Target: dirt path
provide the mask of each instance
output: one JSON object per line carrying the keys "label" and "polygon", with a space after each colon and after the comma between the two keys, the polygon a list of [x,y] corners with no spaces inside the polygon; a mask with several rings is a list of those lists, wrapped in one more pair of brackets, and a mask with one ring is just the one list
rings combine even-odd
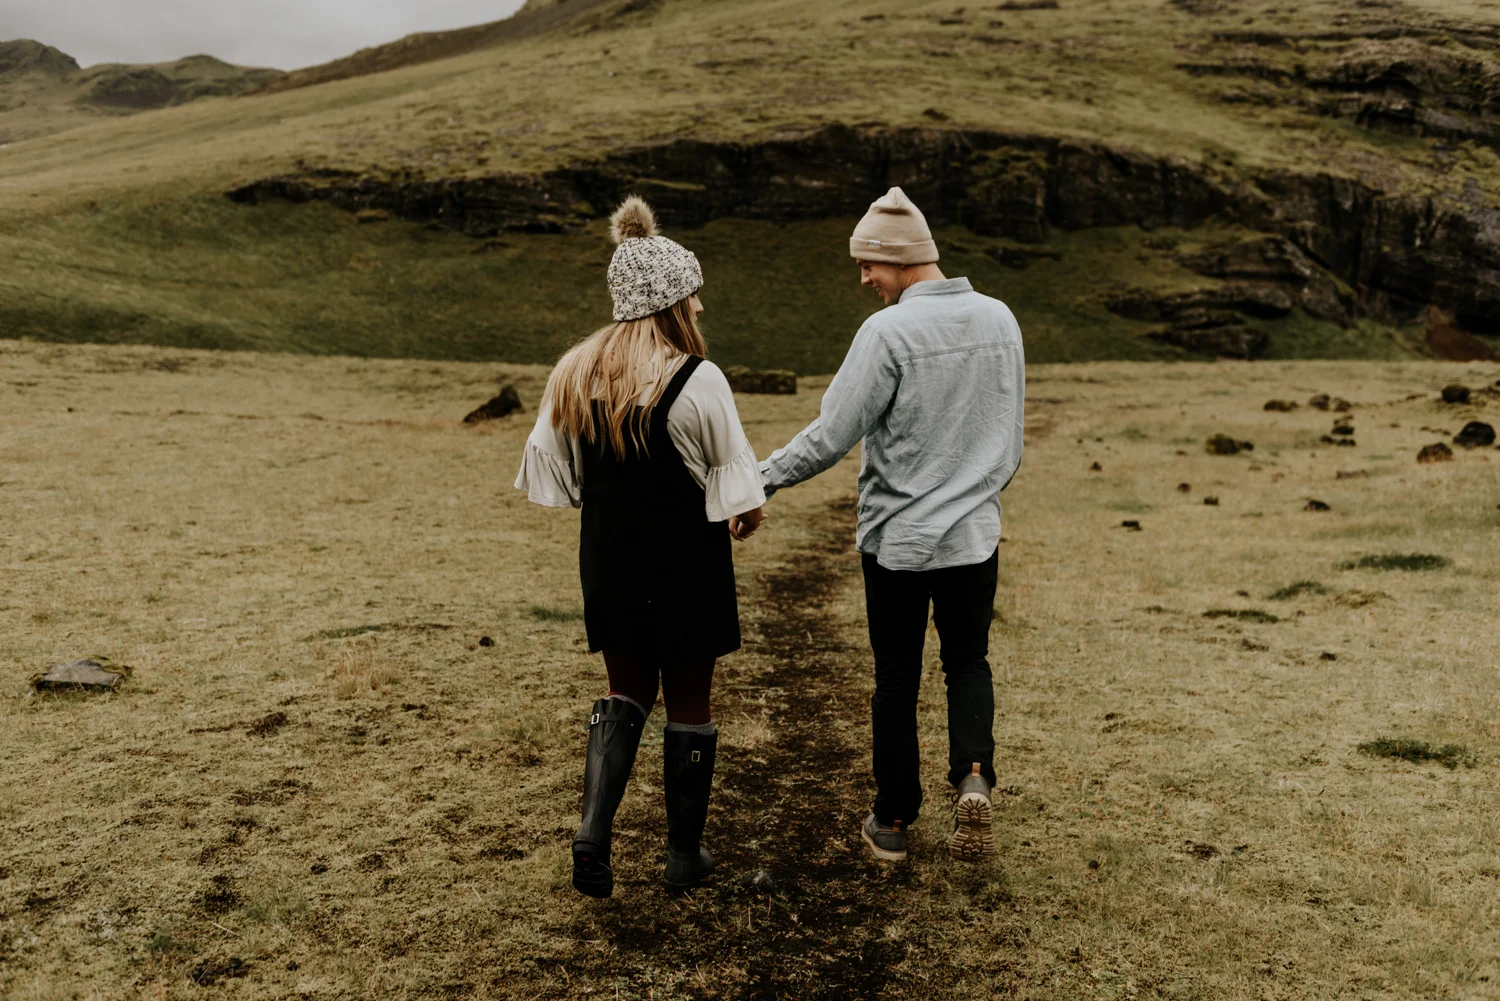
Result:
{"label": "dirt path", "polygon": [[[708,840],[721,865],[716,882],[672,903],[657,886],[626,886],[630,903],[612,902],[574,932],[583,940],[606,940],[615,949],[608,957],[585,962],[591,973],[643,996],[670,997],[676,980],[686,995],[756,999],[846,999],[878,996],[890,986],[893,968],[905,955],[905,946],[885,934],[892,918],[887,905],[911,880],[908,866],[878,866],[866,852],[856,830],[868,807],[868,704],[862,679],[852,675],[868,654],[830,626],[829,603],[859,578],[841,572],[851,563],[852,505],[831,505],[815,543],[792,554],[784,567],[751,584],[763,609],[759,639],[746,647],[770,660],[771,668],[728,685],[718,700],[725,705],[765,693],[772,705],[772,738],[750,755],[721,752],[718,783],[723,811],[710,819]],[[755,873],[768,869],[773,886],[754,884]],[[734,981],[720,981],[710,970],[740,973]],[[676,979],[685,971],[699,971],[698,978]]]}

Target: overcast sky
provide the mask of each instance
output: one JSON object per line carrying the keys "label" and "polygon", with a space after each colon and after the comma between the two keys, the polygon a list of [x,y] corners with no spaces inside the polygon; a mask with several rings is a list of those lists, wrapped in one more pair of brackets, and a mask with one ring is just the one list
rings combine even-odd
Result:
{"label": "overcast sky", "polygon": [[410,33],[466,26],[501,19],[518,10],[524,0],[189,0],[0,0],[0,41],[26,37],[57,47],[87,66],[104,62],[155,63],[197,54],[209,54],[236,64],[291,69],[329,61],[367,46],[384,43]]}

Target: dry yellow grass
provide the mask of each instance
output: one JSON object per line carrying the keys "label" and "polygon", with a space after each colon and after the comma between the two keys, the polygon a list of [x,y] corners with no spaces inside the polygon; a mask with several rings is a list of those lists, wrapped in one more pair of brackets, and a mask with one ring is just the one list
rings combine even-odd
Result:
{"label": "dry yellow grass", "polygon": [[[1472,417],[1494,421],[1500,401],[1445,408],[1434,395],[1445,382],[1494,383],[1495,366],[1351,363],[1041,366],[1032,372],[1027,462],[1009,494],[993,658],[999,700],[1000,852],[992,868],[951,868],[942,858],[942,688],[935,661],[922,701],[930,801],[905,868],[865,863],[853,827],[865,802],[867,661],[858,571],[848,532],[856,460],[775,499],[771,524],[738,554],[749,646],[721,667],[722,787],[707,837],[728,863],[719,885],[677,900],[658,889],[660,712],[621,818],[621,891],[606,905],[578,899],[566,881],[586,708],[601,688],[600,665],[581,651],[573,515],[532,507],[510,489],[527,419],[465,429],[457,419],[504,379],[536,401],[541,368],[0,343],[0,749],[10,774],[0,794],[0,995],[11,1000],[195,997],[292,998],[862,997],[1483,998],[1500,992],[1497,654],[1500,524],[1494,448],[1419,467],[1414,452]],[[135,666],[133,678],[112,698],[22,698],[25,677],[48,662],[99,652]],[[809,380],[798,397],[741,400],[757,450],[778,446],[814,412],[824,380]],[[1356,746],[1381,736],[1464,745],[1476,764],[1453,769],[1362,756]],[[1270,396],[1304,400],[1317,391],[1353,400],[1358,448],[1319,445],[1333,414],[1262,412]],[[1347,560],[1381,552],[1441,554],[1452,564],[1427,573],[1342,569]],[[739,890],[736,878],[762,865],[801,881],[780,898]],[[1256,442],[1250,455],[1209,457],[1202,440],[1216,430]],[[1279,622],[1203,616],[1214,609],[1262,609]],[[1328,589],[1281,601],[1266,596],[1304,579]],[[782,753],[790,735],[813,740],[800,763]],[[811,579],[806,619],[786,598]],[[812,752],[848,762],[835,775]]]}

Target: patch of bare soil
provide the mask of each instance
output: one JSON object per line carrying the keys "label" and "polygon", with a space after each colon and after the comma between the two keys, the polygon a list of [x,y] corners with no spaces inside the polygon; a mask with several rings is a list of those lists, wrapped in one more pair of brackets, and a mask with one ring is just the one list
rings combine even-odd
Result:
{"label": "patch of bare soil", "polygon": [[[906,945],[886,936],[890,904],[911,885],[909,866],[876,864],[857,835],[869,802],[867,728],[850,731],[840,724],[869,718],[867,696],[850,669],[867,658],[833,631],[828,606],[842,586],[840,563],[847,561],[853,509],[850,501],[832,505],[819,541],[793,554],[786,566],[761,580],[756,599],[767,612],[753,648],[773,661],[769,670],[731,685],[723,701],[764,692],[773,697],[772,738],[752,755],[721,752],[717,781],[719,802],[735,804],[711,818],[706,838],[720,865],[714,880],[671,906],[658,884],[655,869],[637,883],[616,889],[620,897],[572,929],[579,940],[608,942],[610,950],[571,969],[603,980],[644,985],[667,971],[742,971],[737,983],[693,983],[692,996],[811,1001],[882,996],[893,987],[893,969],[905,956]],[[659,818],[652,836],[665,840]]]}

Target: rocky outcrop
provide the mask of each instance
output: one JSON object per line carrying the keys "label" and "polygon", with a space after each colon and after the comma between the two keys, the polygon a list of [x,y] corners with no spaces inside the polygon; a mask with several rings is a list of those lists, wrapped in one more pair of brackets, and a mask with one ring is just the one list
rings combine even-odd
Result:
{"label": "rocky outcrop", "polygon": [[74,58],[53,47],[31,40],[22,39],[0,42],[0,77],[32,73],[55,78],[62,78],[78,71],[80,67]]}
{"label": "rocky outcrop", "polygon": [[462,423],[473,424],[509,417],[513,413],[524,412],[525,408],[514,386],[508,384],[501,388],[501,392],[479,407],[469,413],[463,418]]}
{"label": "rocky outcrop", "polygon": [[1355,301],[1330,276],[1293,243],[1282,237],[1269,236],[1219,246],[1205,252],[1181,257],[1180,262],[1198,273],[1217,278],[1249,280],[1261,284],[1253,287],[1275,287],[1294,297],[1297,304],[1314,317],[1345,326],[1349,325],[1357,311]]}
{"label": "rocky outcrop", "polygon": [[1293,297],[1283,287],[1270,283],[1232,284],[1165,295],[1137,289],[1107,300],[1106,305],[1111,311],[1126,318],[1149,322],[1165,322],[1170,326],[1147,333],[1149,337],[1184,349],[1192,353],[1243,359],[1256,357],[1266,349],[1270,340],[1264,332],[1246,323],[1246,317],[1271,319],[1287,315],[1294,307]]}
{"label": "rocky outcrop", "polygon": [[[962,224],[976,233],[1039,243],[1052,229],[1075,230],[1102,226],[1195,227],[1213,218],[1281,238],[1197,262],[1206,274],[1300,283],[1297,304],[1321,317],[1347,323],[1354,302],[1384,322],[1411,322],[1430,304],[1444,308],[1468,331],[1500,335],[1500,212],[1450,196],[1392,195],[1360,181],[1323,174],[1270,171],[1246,178],[1181,160],[1057,138],[957,130],[864,130],[838,126],[745,144],[680,139],[533,176],[502,174],[485,177],[428,179],[416,174],[376,176],[310,169],[243,185],[228,196],[247,205],[269,198],[328,201],[352,211],[372,208],[483,238],[508,231],[560,233],[601,217],[630,192],[646,195],[668,225],[687,228],[725,217],[780,221],[859,216],[889,185],[901,184],[936,225]],[[1327,280],[1327,271],[1353,290],[1352,295]]]}
{"label": "rocky outcrop", "polygon": [[795,372],[784,370],[754,370],[746,366],[727,366],[723,372],[733,392],[748,394],[793,395],[797,393],[797,376]]}
{"label": "rocky outcrop", "polygon": [[1292,36],[1275,33],[1222,33],[1215,38],[1235,44],[1234,55],[1218,53],[1177,65],[1192,76],[1249,80],[1249,89],[1228,89],[1219,96],[1230,103],[1275,103],[1298,106],[1314,114],[1351,120],[1366,129],[1407,135],[1442,138],[1500,146],[1500,62],[1493,57],[1497,42],[1455,31],[1416,33],[1380,32]]}

